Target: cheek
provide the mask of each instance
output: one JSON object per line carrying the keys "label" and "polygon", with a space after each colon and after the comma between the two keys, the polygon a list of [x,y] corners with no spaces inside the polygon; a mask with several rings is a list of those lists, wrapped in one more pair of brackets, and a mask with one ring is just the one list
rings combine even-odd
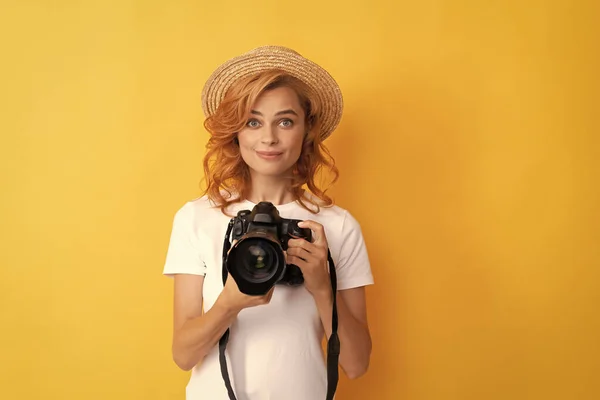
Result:
{"label": "cheek", "polygon": [[300,155],[303,146],[304,140],[304,135],[302,134],[297,134],[290,138],[290,140],[287,145],[288,149],[290,149],[290,152],[295,155]]}
{"label": "cheek", "polygon": [[250,142],[250,137],[246,132],[242,131],[238,133],[237,138],[238,142],[240,147],[248,147],[248,146]]}
{"label": "cheek", "polygon": [[254,158],[253,156],[254,154],[252,150],[246,147],[240,145],[240,155],[243,161],[248,165],[250,165],[254,163]]}
{"label": "cheek", "polygon": [[253,146],[251,142],[247,136],[240,133],[238,136],[238,145],[240,150],[240,154],[244,157],[248,156],[253,150]]}

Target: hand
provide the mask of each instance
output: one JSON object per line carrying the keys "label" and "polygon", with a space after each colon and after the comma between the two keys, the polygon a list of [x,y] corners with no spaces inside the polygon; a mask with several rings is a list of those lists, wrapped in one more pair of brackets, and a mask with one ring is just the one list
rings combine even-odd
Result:
{"label": "hand", "polygon": [[264,295],[247,295],[241,292],[240,291],[234,279],[233,279],[229,273],[223,290],[219,296],[218,301],[229,310],[237,313],[241,311],[242,309],[256,306],[268,304],[271,300],[274,289],[273,287]]}
{"label": "hand", "polygon": [[[264,295],[247,295],[241,292],[235,281],[229,273],[223,290],[219,296],[218,301],[229,310],[230,310],[236,313],[240,312],[242,309],[266,304],[270,302],[274,289],[274,287]],[[237,239],[232,242],[232,248],[237,243]],[[228,255],[231,250],[231,248],[229,248]]]}
{"label": "hand", "polygon": [[311,229],[314,240],[312,243],[304,239],[291,239],[288,241],[287,258],[287,263],[297,265],[301,270],[304,276],[306,290],[307,289],[313,296],[326,294],[331,296],[331,284],[328,266],[328,244],[323,226],[315,221],[307,220],[298,223],[298,227]]}

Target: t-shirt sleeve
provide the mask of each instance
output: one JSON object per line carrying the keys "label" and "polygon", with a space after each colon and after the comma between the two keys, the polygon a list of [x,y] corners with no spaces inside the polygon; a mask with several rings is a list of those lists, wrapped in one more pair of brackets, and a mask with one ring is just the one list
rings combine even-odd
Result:
{"label": "t-shirt sleeve", "polygon": [[339,258],[336,266],[337,282],[338,291],[373,284],[374,280],[371,269],[370,262],[366,246],[359,223],[350,213],[346,211],[342,227],[342,238]]}
{"label": "t-shirt sleeve", "polygon": [[191,203],[187,203],[178,210],[174,217],[171,234],[163,270],[164,275],[171,277],[175,274],[187,274],[200,275],[204,276],[206,273],[206,266],[199,251],[198,240],[195,228],[194,210]]}

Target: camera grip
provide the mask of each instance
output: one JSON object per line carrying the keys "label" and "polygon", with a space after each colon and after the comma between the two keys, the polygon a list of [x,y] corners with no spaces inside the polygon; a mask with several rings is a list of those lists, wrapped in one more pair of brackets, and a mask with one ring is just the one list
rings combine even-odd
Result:
{"label": "camera grip", "polygon": [[301,228],[297,225],[303,220],[297,220],[293,219],[289,220],[287,232],[290,237],[298,238],[302,238],[312,243],[312,231],[308,228]]}

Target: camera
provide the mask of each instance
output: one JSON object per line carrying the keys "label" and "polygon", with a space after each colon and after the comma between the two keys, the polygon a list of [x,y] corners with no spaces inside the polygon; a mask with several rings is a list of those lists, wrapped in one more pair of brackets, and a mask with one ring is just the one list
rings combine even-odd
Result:
{"label": "camera", "polygon": [[232,233],[232,239],[237,241],[231,248],[224,261],[224,266],[237,284],[240,291],[248,295],[262,295],[266,293],[277,283],[296,287],[305,282],[300,268],[292,264],[286,264],[284,253],[287,248],[289,239],[296,238],[302,238],[308,241],[312,241],[311,229],[301,228],[297,225],[302,220],[282,218],[274,205],[269,202],[260,202],[251,210],[242,210],[231,220],[230,225]]}

